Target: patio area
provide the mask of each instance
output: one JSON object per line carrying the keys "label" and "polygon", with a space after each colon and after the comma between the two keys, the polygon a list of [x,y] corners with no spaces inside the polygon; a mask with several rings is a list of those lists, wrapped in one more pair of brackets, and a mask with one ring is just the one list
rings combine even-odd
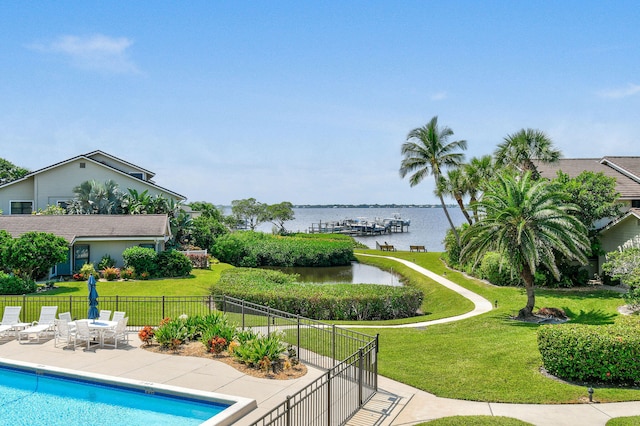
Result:
{"label": "patio area", "polygon": [[236,424],[241,425],[249,425],[284,401],[288,395],[292,395],[323,374],[321,370],[309,367],[306,375],[297,379],[285,380],[263,379],[242,374],[234,368],[223,363],[211,359],[154,353],[141,348],[141,342],[133,331],[129,337],[130,344],[115,348],[93,348],[87,351],[78,346],[75,351],[70,348],[54,347],[54,340],[44,338],[38,343],[34,342],[19,344],[16,339],[3,339],[0,343],[0,358],[29,362],[138,380],[245,397],[257,400],[258,408]]}

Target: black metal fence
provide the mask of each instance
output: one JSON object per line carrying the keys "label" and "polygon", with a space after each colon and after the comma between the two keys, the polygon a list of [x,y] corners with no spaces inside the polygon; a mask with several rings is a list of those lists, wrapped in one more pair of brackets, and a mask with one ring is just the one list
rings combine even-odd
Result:
{"label": "black metal fence", "polygon": [[[372,336],[263,306],[228,297],[217,299],[212,296],[99,296],[99,308],[114,311],[126,311],[129,327],[155,326],[166,317],[175,318],[181,315],[205,315],[215,310],[221,310],[243,329],[250,328],[263,334],[280,333],[283,340],[296,348],[299,359],[308,364],[328,371],[322,376],[255,422],[254,426],[343,425],[377,392],[377,366],[378,336]],[[86,318],[88,311],[88,298],[81,296],[0,296],[0,308],[4,311],[4,306],[22,306],[21,322],[30,322],[38,320],[42,306],[58,306],[58,312],[70,312],[74,319]]]}
{"label": "black metal fence", "polygon": [[282,403],[252,425],[257,426],[294,426],[298,425],[313,426],[325,426],[344,425],[377,391],[377,365],[378,337],[361,333],[236,299],[225,297],[222,302],[222,309],[228,314],[237,314],[242,321],[242,327],[263,331],[267,333],[280,332],[284,340],[297,348],[300,359],[309,364],[328,370],[324,375]]}
{"label": "black metal fence", "polygon": [[[167,317],[175,318],[183,314],[191,315],[205,315],[216,309],[215,299],[211,296],[99,296],[99,310],[124,311],[129,318],[128,326],[141,327],[146,325],[157,326],[162,319]],[[87,318],[88,310],[88,298],[84,296],[0,296],[0,305],[2,309],[6,306],[22,306],[21,317],[22,322],[30,322],[38,320],[42,306],[58,306],[58,312],[70,312],[73,319]]]}

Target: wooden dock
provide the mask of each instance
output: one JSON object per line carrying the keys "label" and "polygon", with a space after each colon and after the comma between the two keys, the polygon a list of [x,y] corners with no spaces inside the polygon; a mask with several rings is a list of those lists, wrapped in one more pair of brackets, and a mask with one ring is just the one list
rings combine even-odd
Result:
{"label": "wooden dock", "polygon": [[371,221],[360,219],[347,219],[343,221],[325,222],[313,223],[307,230],[308,233],[335,233],[353,236],[377,236],[387,234],[400,233],[409,231],[409,223],[398,219],[378,219]]}

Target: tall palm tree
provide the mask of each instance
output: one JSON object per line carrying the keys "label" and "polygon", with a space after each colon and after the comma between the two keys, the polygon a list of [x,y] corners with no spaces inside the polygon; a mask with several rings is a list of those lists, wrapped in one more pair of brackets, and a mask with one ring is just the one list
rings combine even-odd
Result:
{"label": "tall palm tree", "polygon": [[[464,154],[458,151],[467,149],[467,140],[461,140],[449,142],[449,138],[453,135],[453,131],[448,127],[438,128],[438,116],[434,116],[425,126],[411,130],[401,148],[401,153],[404,157],[401,162],[399,173],[402,178],[410,174],[409,180],[411,188],[420,183],[426,176],[433,175],[437,187],[440,177],[445,169],[458,167],[464,160]],[[452,221],[444,201],[442,193],[437,193],[448,221],[458,241],[459,235]]]}
{"label": "tall palm tree", "polygon": [[535,305],[534,278],[537,267],[542,264],[559,280],[560,274],[557,264],[557,255],[576,260],[583,265],[587,263],[586,253],[591,249],[586,228],[572,213],[578,208],[567,202],[567,197],[554,186],[543,180],[534,181],[528,171],[524,176],[519,177],[506,173],[501,174],[489,184],[482,199],[477,204],[481,212],[481,220],[471,226],[463,233],[461,259],[478,263],[486,252],[493,251],[500,253],[519,274],[525,285],[527,296],[527,305],[519,311],[518,318],[524,318],[531,316]]}
{"label": "tall palm tree", "polygon": [[464,204],[463,198],[467,195],[469,186],[467,179],[462,169],[452,169],[447,171],[446,176],[440,176],[435,192],[437,196],[441,194],[450,196],[455,199],[459,207],[469,224],[472,224],[473,222]]}
{"label": "tall palm tree", "polygon": [[498,165],[513,167],[521,173],[531,172],[532,178],[537,180],[540,176],[534,161],[546,163],[553,163],[559,161],[562,152],[554,148],[552,140],[543,132],[539,130],[529,128],[521,130],[504,138],[503,142],[499,144],[494,154]]}
{"label": "tall palm tree", "polygon": [[496,167],[491,155],[485,155],[481,157],[473,157],[468,164],[464,165],[464,173],[466,177],[467,189],[469,197],[469,205],[473,212],[474,221],[477,222],[479,220],[477,207],[475,205],[486,185],[496,174]]}

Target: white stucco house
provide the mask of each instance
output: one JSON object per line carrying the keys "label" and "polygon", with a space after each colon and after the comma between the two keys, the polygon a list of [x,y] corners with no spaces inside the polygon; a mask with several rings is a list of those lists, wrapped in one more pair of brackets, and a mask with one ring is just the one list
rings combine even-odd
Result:
{"label": "white stucco house", "polygon": [[167,215],[144,214],[140,215],[41,215],[31,214],[50,205],[65,206],[75,195],[72,189],[86,181],[93,180],[101,182],[113,180],[124,193],[133,188],[140,193],[146,190],[150,196],[160,195],[177,202],[185,201],[185,197],[175,192],[157,185],[152,180],[154,173],[139,166],[98,150],[62,161],[32,172],[20,179],[0,185],[0,229],[6,230],[15,238],[28,231],[48,232],[63,237],[69,244],[68,261],[55,267],[51,275],[69,275],[88,262],[97,264],[106,253],[116,260],[118,267],[123,265],[122,252],[127,248],[135,245],[152,248],[159,252],[164,250],[165,244],[172,236]]}
{"label": "white stucco house", "polygon": [[120,189],[126,193],[128,189],[134,189],[140,192],[147,190],[150,195],[162,195],[177,202],[186,200],[184,196],[155,184],[152,179],[155,173],[104,152],[98,150],[85,154],[79,155],[32,172],[22,178],[0,186],[0,209],[3,215],[30,214],[51,205],[64,205],[74,197],[73,188],[88,180],[95,180],[101,182],[112,180],[118,183]]}

